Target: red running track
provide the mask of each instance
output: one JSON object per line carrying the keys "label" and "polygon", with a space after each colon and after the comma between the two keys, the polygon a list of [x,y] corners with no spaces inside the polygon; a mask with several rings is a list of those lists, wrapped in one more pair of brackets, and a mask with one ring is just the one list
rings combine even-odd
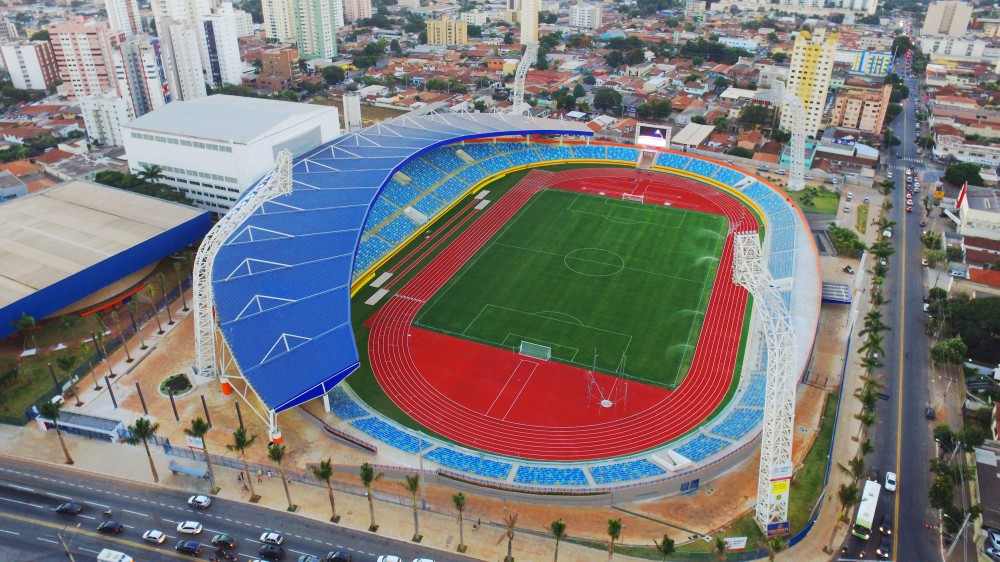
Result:
{"label": "red running track", "polygon": [[[747,301],[747,292],[732,283],[733,233],[757,229],[756,217],[733,197],[699,182],[662,174],[610,168],[600,168],[553,173],[534,171],[497,202],[384,305],[370,321],[369,353],[374,374],[385,392],[405,412],[427,428],[467,446],[499,454],[537,460],[563,461],[608,458],[642,451],[676,439],[704,421],[720,404],[732,383]],[[614,404],[602,408],[595,392],[588,401],[588,371],[576,367],[530,359],[505,350],[413,327],[412,323],[419,310],[536,192],[547,187],[618,197],[625,192],[645,195],[646,204],[667,204],[683,209],[721,214],[729,218],[730,226],[691,368],[683,383],[674,391],[613,377],[595,373],[598,392]]]}

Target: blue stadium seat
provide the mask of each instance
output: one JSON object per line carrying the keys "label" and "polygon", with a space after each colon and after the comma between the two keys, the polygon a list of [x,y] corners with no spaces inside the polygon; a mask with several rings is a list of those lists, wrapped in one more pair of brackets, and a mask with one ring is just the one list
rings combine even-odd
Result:
{"label": "blue stadium seat", "polygon": [[488,173],[492,174],[500,172],[509,168],[512,166],[512,162],[504,155],[498,155],[480,161],[479,163]]}
{"label": "blue stadium seat", "polygon": [[610,484],[618,482],[635,480],[665,474],[664,469],[646,459],[640,459],[638,460],[590,467],[590,473],[594,480],[598,484]]}
{"label": "blue stadium seat", "polygon": [[542,145],[536,145],[536,148],[540,155],[543,161],[548,161],[572,159],[573,155],[569,147],[564,146]]}
{"label": "blue stadium seat", "polygon": [[493,143],[482,142],[478,143],[470,143],[463,146],[460,148],[470,156],[478,160],[482,160],[497,155],[497,150]]}
{"label": "blue stadium seat", "polygon": [[734,440],[738,440],[757,425],[761,420],[763,416],[763,410],[754,408],[736,408],[720,423],[712,429],[712,433],[719,436]]}
{"label": "blue stadium seat", "polygon": [[578,145],[574,145],[572,149],[576,158],[581,159],[606,159],[606,146]]}
{"label": "blue stadium seat", "polygon": [[458,176],[473,186],[487,176],[486,172],[482,167],[475,165],[471,165],[458,172]]}
{"label": "blue stadium seat", "polygon": [[377,236],[369,236],[360,242],[354,265],[354,272],[358,274],[366,271],[369,267],[380,259],[392,249],[392,246]]}
{"label": "blue stadium seat", "polygon": [[507,153],[508,158],[517,166],[532,164],[540,161],[541,159],[538,153],[534,148],[526,147],[525,149]]}
{"label": "blue stadium seat", "polygon": [[422,195],[420,191],[409,185],[402,185],[391,180],[386,186],[380,195],[401,208],[411,205],[411,203]]}
{"label": "blue stadium seat", "polygon": [[731,443],[726,440],[705,435],[700,435],[675,449],[675,451],[693,462],[699,462],[717,453]]}
{"label": "blue stadium seat", "polygon": [[433,445],[428,441],[424,440],[418,441],[417,437],[399,429],[388,423],[376,417],[370,417],[350,422],[351,425],[375,438],[380,440],[403,451],[413,454],[419,454],[421,449],[421,441],[425,452]]}
{"label": "blue stadium seat", "polygon": [[684,169],[685,167],[691,159],[690,157],[671,153],[661,153],[657,159],[657,165],[670,168],[679,169]]}
{"label": "blue stadium seat", "polygon": [[746,177],[743,173],[723,166],[718,166],[715,175],[715,179],[724,184],[731,187],[745,177]]}
{"label": "blue stadium seat", "polygon": [[412,220],[404,215],[400,215],[384,226],[378,232],[379,236],[394,245],[405,239],[409,235],[416,230],[417,226]]}
{"label": "blue stadium seat", "polygon": [[422,158],[426,160],[435,166],[446,172],[450,172],[466,165],[464,161],[454,154],[453,149],[448,145],[443,147],[439,147],[423,155]]}
{"label": "blue stadium seat", "polygon": [[755,407],[763,407],[765,402],[766,390],[766,375],[761,373],[750,375],[750,382],[746,386],[740,405]]}
{"label": "blue stadium seat", "polygon": [[705,160],[694,158],[692,158],[688,164],[687,171],[706,177],[711,177],[719,167],[717,164]]}
{"label": "blue stadium seat", "polygon": [[436,197],[447,203],[450,203],[459,197],[463,193],[470,188],[470,185],[464,182],[458,177],[453,177],[441,185],[432,192]]}
{"label": "blue stadium seat", "polygon": [[445,177],[445,173],[420,159],[415,159],[406,164],[402,169],[403,173],[411,178],[413,183],[417,185],[420,189],[425,190],[434,186],[441,181]]}
{"label": "blue stadium seat", "polygon": [[616,146],[612,146],[608,148],[608,153],[607,158],[613,160],[631,162],[635,162],[638,157],[638,149]]}
{"label": "blue stadium seat", "polygon": [[388,201],[381,198],[377,198],[374,203],[366,220],[364,230],[368,231],[384,221],[399,210]]}
{"label": "blue stadium seat", "polygon": [[505,480],[512,468],[512,464],[481,458],[477,456],[464,454],[445,447],[439,447],[425,454],[425,458],[446,467],[491,478]]}
{"label": "blue stadium seat", "polygon": [[345,419],[351,419],[369,415],[369,412],[356,403],[341,387],[336,387],[328,393],[330,406],[331,411],[340,418]]}
{"label": "blue stadium seat", "polygon": [[444,207],[444,203],[436,197],[430,196],[425,196],[412,205],[415,209],[429,217],[433,216],[437,211]]}
{"label": "blue stadium seat", "polygon": [[584,471],[580,468],[562,468],[527,466],[520,466],[515,473],[514,482],[519,483],[532,484],[536,484],[548,486],[584,486],[589,485]]}

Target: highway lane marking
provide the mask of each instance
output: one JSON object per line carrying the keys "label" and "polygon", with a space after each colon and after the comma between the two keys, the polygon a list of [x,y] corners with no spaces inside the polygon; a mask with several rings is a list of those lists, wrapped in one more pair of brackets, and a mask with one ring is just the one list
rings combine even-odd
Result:
{"label": "highway lane marking", "polygon": [[35,508],[44,509],[44,506],[27,502],[24,502],[7,498],[0,498],[1,500],[22,505],[30,506]]}
{"label": "highway lane marking", "polygon": [[145,517],[149,517],[149,515],[147,514],[126,509],[124,509],[121,511]]}
{"label": "highway lane marking", "polygon": [[81,547],[79,547],[79,550],[96,554],[99,554],[100,551],[92,550],[87,548]]}
{"label": "highway lane marking", "polygon": [[305,555],[305,554],[309,554],[309,553],[293,549],[287,549],[288,551],[297,553]]}
{"label": "highway lane marking", "polygon": [[69,497],[62,495],[49,492],[46,492],[46,496],[47,495],[54,498],[70,501],[73,499]]}
{"label": "highway lane marking", "polygon": [[35,493],[34,489],[14,484],[8,484],[9,487],[29,492]]}
{"label": "highway lane marking", "polygon": [[[906,285],[907,277],[905,273],[906,255],[907,246],[904,235],[902,239],[900,262],[903,268],[901,277],[899,314],[900,326],[898,333],[898,349],[897,358],[899,379],[898,380],[897,413],[896,456],[895,460],[897,479],[899,479],[901,459],[902,423],[902,413],[904,405],[903,396],[905,387],[904,380],[903,358],[905,357],[904,343],[905,325],[905,305],[901,303],[905,298]],[[895,494],[894,501],[894,521],[899,522],[900,494]],[[892,551],[898,553],[898,547],[900,532],[893,534]],[[907,213],[901,213],[902,232],[906,232]],[[904,115],[904,127],[907,119]]]}
{"label": "highway lane marking", "polygon": [[96,520],[96,518],[92,516],[84,515],[80,514],[79,517],[85,518],[91,520]]}
{"label": "highway lane marking", "polygon": [[50,543],[54,544],[58,544],[58,542],[54,540],[49,539],[40,537],[36,537],[36,539],[41,541]]}
{"label": "highway lane marking", "polygon": [[14,535],[20,535],[20,533],[4,529],[0,529],[0,533],[1,532]]}
{"label": "highway lane marking", "polygon": [[112,508],[108,505],[103,504],[92,501],[88,501],[84,503],[86,503],[99,507],[106,509]]}

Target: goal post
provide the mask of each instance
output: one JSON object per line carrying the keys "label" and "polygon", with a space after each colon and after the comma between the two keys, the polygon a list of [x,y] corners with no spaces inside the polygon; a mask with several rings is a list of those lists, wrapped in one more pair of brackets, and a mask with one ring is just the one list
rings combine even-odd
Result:
{"label": "goal post", "polygon": [[547,361],[551,360],[551,347],[522,340],[520,343],[518,354]]}
{"label": "goal post", "polygon": [[635,201],[644,203],[644,194],[638,194],[622,193],[622,199],[624,200]]}

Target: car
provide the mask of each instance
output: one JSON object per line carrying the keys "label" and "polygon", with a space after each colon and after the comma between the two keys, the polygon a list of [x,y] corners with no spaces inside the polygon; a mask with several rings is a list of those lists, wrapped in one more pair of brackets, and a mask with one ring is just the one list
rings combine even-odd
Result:
{"label": "car", "polygon": [[885,535],[891,535],[893,532],[893,515],[890,513],[885,513],[882,517],[879,527],[880,532]]}
{"label": "car", "polygon": [[869,204],[870,203],[870,199],[869,197],[865,197],[863,200],[864,205],[865,204]]}
{"label": "car", "polygon": [[845,214],[849,214],[851,209],[850,205],[845,205],[844,208],[844,212]]}
{"label": "car", "polygon": [[892,542],[892,538],[889,536],[883,536],[879,545],[876,550],[876,554],[881,558],[887,559],[891,557]]}
{"label": "car", "polygon": [[148,530],[142,535],[142,539],[147,542],[155,544],[162,544],[166,538],[166,534],[158,530]]}
{"label": "car", "polygon": [[995,548],[991,546],[984,546],[984,552],[991,561],[996,562],[1000,562],[1000,549]]}
{"label": "car", "polygon": [[423,558],[416,558],[418,559],[414,559],[413,562],[435,562],[431,559]]}
{"label": "car", "polygon": [[200,555],[202,549],[200,543],[196,541],[182,540],[175,545],[175,550],[182,553],[195,556]]}
{"label": "car", "polygon": [[893,179],[893,173],[890,171],[886,173],[886,178],[890,180]]}
{"label": "car", "polygon": [[195,521],[183,521],[177,524],[177,532],[183,534],[199,534],[203,528],[201,524]]}
{"label": "car", "polygon": [[928,303],[923,303],[923,310],[924,312],[928,312],[929,310],[930,304]]}
{"label": "car", "polygon": [[779,169],[774,172],[778,175],[783,175],[785,174],[785,170],[783,169]]}
{"label": "car", "polygon": [[919,226],[923,227],[927,225],[926,220],[921,220],[919,224]]}
{"label": "car", "polygon": [[393,555],[382,555],[377,558],[377,562],[403,562],[401,558],[397,556]]}
{"label": "car", "polygon": [[109,519],[100,523],[97,529],[98,531],[106,533],[118,534],[123,531],[124,527],[121,523],[115,520]]}
{"label": "car", "polygon": [[884,489],[889,492],[895,492],[897,488],[897,477],[895,473],[890,471],[887,471],[884,478]]}
{"label": "car", "polygon": [[892,232],[891,228],[886,228],[888,229],[883,230],[882,235],[887,238],[891,238],[892,236]]}
{"label": "car", "polygon": [[283,558],[285,552],[283,548],[274,544],[263,544],[260,548],[258,553],[261,558],[271,560],[279,560]]}
{"label": "car", "polygon": [[853,198],[853,194],[852,192],[848,192],[846,195],[846,199],[847,201],[851,201]]}
{"label": "car", "polygon": [[329,552],[323,562],[353,562],[352,554],[339,551],[332,551],[334,552]]}
{"label": "car", "polygon": [[913,185],[914,190],[919,190],[920,186],[921,186],[920,182],[915,181]]}
{"label": "car", "polygon": [[274,532],[264,532],[260,538],[260,542],[267,544],[280,545],[283,543],[283,537],[280,533]]}
{"label": "car", "polygon": [[297,560],[297,562],[322,562],[319,557],[312,555],[306,554],[300,556]]}
{"label": "car", "polygon": [[214,536],[211,541],[211,544],[216,547],[221,547],[230,549],[234,549],[236,546],[236,541],[230,535],[222,533]]}
{"label": "car", "polygon": [[211,502],[211,498],[207,496],[203,495],[195,495],[190,497],[187,501],[188,505],[195,508],[204,509],[210,506]]}
{"label": "car", "polygon": [[913,188],[913,191],[916,193],[920,191],[920,189],[919,184],[915,184]]}
{"label": "car", "polygon": [[59,504],[54,510],[58,513],[65,514],[77,515],[81,513],[83,509],[81,505],[76,503],[69,502]]}
{"label": "car", "polygon": [[885,259],[881,259],[879,263],[880,263],[881,266],[885,267],[887,266],[887,262]]}
{"label": "car", "polygon": [[1000,530],[995,528],[986,526],[981,526],[986,536],[985,545],[991,546],[995,549],[1000,550]]}
{"label": "car", "polygon": [[936,418],[936,412],[934,408],[930,407],[926,407],[925,410],[925,418],[929,420],[935,420]]}
{"label": "car", "polygon": [[810,180],[814,179],[812,175],[809,174],[805,174],[804,177],[804,179]]}
{"label": "car", "polygon": [[911,206],[913,205],[913,201],[912,198],[907,198],[906,201],[906,205]]}

